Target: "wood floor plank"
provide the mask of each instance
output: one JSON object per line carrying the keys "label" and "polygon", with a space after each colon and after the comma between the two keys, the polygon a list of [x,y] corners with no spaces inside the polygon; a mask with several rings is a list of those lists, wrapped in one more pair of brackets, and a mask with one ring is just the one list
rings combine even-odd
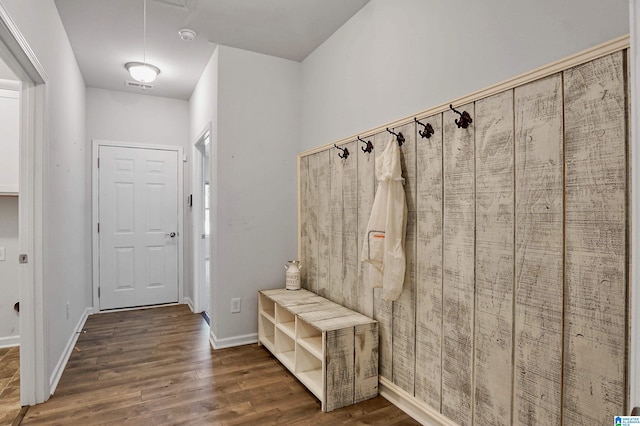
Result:
{"label": "wood floor plank", "polygon": [[[95,315],[89,317],[76,347],[91,348],[86,350],[74,350],[54,396],[47,402],[30,408],[23,421],[23,425],[84,425],[107,424],[130,425],[227,425],[250,424],[270,425],[297,424],[301,425],[370,424],[419,424],[379,396],[375,398],[328,413],[323,413],[318,400],[302,385],[264,348],[254,345],[218,350],[211,349],[208,340],[208,328],[200,315],[191,313],[186,306],[171,307]],[[139,348],[156,347],[148,351],[125,351],[125,342],[135,342]],[[138,335],[127,333],[119,338],[117,328],[140,331]],[[100,355],[100,348],[104,349],[117,347]],[[175,330],[188,330],[182,337]]]}
{"label": "wood floor plank", "polygon": [[20,381],[19,360],[20,354],[19,347],[0,348],[0,425],[11,424],[21,411],[20,394]]}

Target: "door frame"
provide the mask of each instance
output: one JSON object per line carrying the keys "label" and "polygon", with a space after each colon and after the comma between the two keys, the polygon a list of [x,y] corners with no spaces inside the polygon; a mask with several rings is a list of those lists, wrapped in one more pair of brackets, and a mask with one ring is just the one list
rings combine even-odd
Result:
{"label": "door frame", "polygon": [[[194,196],[201,187],[203,170],[202,165],[202,155],[198,147],[209,134],[210,154],[212,149],[211,130],[213,129],[210,121],[205,128],[196,139],[192,146],[192,222],[192,263],[193,301],[193,307],[196,312],[202,312],[205,305],[203,298],[200,291],[200,283],[203,278],[201,275],[204,267],[202,260],[202,249],[201,236],[203,232],[203,227],[202,200],[200,196]],[[211,187],[211,157],[210,159],[210,189]],[[210,233],[212,228],[210,223]],[[210,249],[210,258],[212,253]]]}
{"label": "door frame", "polygon": [[28,262],[19,265],[20,300],[21,304],[20,323],[20,397],[22,405],[32,405],[46,401],[50,395],[50,385],[48,377],[48,329],[44,314],[44,224],[47,202],[44,186],[48,170],[47,157],[48,118],[46,105],[48,96],[48,78],[43,67],[3,5],[0,2],[0,55],[22,84],[20,97],[19,176],[19,252],[28,255]]}
{"label": "door frame", "polygon": [[184,292],[183,284],[184,229],[183,219],[184,219],[183,173],[184,167],[183,148],[179,146],[175,146],[148,144],[102,140],[92,140],[92,180],[91,178],[92,189],[91,195],[92,201],[92,270],[93,308],[96,313],[107,312],[101,310],[98,297],[99,277],[99,238],[97,226],[98,220],[98,195],[99,191],[98,182],[98,153],[101,146],[171,151],[176,152],[177,158],[177,181],[178,237],[177,241],[178,247],[178,304],[184,304],[183,296]]}

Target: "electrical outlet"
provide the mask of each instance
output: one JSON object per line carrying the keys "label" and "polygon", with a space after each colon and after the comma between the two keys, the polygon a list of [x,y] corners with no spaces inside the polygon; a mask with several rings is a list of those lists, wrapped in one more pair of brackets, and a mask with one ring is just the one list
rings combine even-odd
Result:
{"label": "electrical outlet", "polygon": [[231,301],[231,313],[237,313],[241,312],[241,299],[239,298],[232,298]]}
{"label": "electrical outlet", "polygon": [[66,305],[66,318],[69,319],[70,317],[70,302],[67,302]]}

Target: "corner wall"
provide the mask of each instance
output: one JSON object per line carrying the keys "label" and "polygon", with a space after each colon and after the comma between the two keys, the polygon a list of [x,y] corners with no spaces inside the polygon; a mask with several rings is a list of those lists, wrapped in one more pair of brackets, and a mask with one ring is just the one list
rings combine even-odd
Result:
{"label": "corner wall", "polygon": [[568,0],[560,2],[552,0],[506,2],[498,0],[456,3],[433,0],[372,0],[302,63],[303,87],[301,151],[348,137],[483,88],[628,33],[628,0]]}
{"label": "corner wall", "polygon": [[[69,344],[75,337],[75,330],[91,303],[90,273],[91,267],[90,222],[90,203],[85,190],[89,178],[86,174],[85,101],[85,85],[53,0],[34,1],[12,0],[2,0],[3,5],[42,65],[48,77],[46,100],[46,143],[43,169],[45,174],[44,249],[44,316],[46,339],[45,355],[48,360],[46,375],[50,382],[54,382],[58,367],[64,358]],[[67,302],[69,306],[69,314],[67,318]]]}
{"label": "corner wall", "polygon": [[[208,123],[212,121],[212,240],[218,243],[212,249],[211,279],[212,283],[211,318],[212,339],[216,347],[230,346],[256,340],[257,324],[257,290],[284,286],[284,263],[296,256],[296,152],[298,147],[300,92],[300,63],[219,45],[191,97],[191,144]],[[241,313],[230,314],[230,300],[237,297],[241,299]]]}

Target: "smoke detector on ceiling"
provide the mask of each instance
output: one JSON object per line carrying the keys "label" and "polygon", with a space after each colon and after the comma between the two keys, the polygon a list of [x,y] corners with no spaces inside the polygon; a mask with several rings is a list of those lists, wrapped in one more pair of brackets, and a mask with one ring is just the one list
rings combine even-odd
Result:
{"label": "smoke detector on ceiling", "polygon": [[184,28],[186,29],[181,29],[178,33],[181,39],[186,41],[190,41],[194,40],[197,35],[196,32],[190,29]]}

